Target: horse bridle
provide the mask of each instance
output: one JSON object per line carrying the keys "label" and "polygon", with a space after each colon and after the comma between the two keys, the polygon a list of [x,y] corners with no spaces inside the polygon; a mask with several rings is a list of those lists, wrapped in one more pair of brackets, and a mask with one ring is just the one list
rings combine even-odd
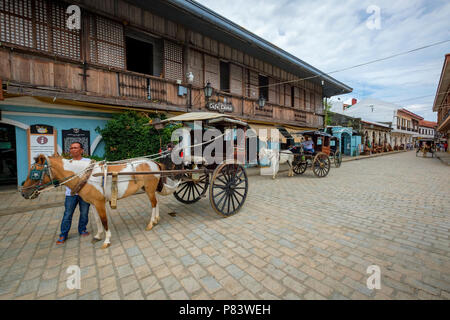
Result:
{"label": "horse bridle", "polygon": [[[41,170],[36,168],[38,164],[36,162],[33,166],[30,172],[29,178],[33,181],[39,181],[38,183],[32,186],[26,187],[22,187],[22,192],[25,188],[26,189],[34,188],[33,193],[30,195],[33,196],[38,192],[51,185],[52,185],[56,188],[60,185],[60,181],[56,179],[53,179],[53,175],[52,175],[50,162],[48,158],[46,156],[46,159]],[[43,181],[46,174],[47,174],[50,179],[50,182],[44,184]]]}

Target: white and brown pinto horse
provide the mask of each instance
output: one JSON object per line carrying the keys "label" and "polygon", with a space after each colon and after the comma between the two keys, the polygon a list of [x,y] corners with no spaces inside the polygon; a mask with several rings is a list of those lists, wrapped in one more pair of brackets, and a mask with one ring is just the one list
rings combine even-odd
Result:
{"label": "white and brown pinto horse", "polygon": [[288,175],[289,177],[294,176],[293,167],[294,158],[294,154],[289,150],[283,150],[279,151],[265,148],[261,148],[259,154],[260,158],[267,157],[270,162],[270,167],[272,174],[272,178],[275,179],[277,174],[279,170],[279,165],[286,163],[289,165],[289,170]]}
{"label": "white and brown pinto horse", "polygon": [[[22,195],[27,199],[32,199],[37,197],[40,191],[46,186],[53,184],[63,183],[72,190],[77,187],[82,179],[76,175],[83,172],[91,164],[86,161],[67,160],[58,155],[48,157],[41,155],[35,158],[35,163],[30,173],[37,170],[43,173],[39,181],[32,180],[29,174],[22,188]],[[110,246],[111,233],[108,227],[106,208],[106,202],[111,200],[111,193],[112,177],[108,175],[104,186],[103,183],[104,176],[93,177],[97,173],[104,174],[103,169],[103,163],[95,163],[92,173],[84,186],[78,191],[78,195],[85,201],[91,204],[95,207],[94,217],[97,225],[97,232],[93,240],[96,241],[101,241],[104,231],[106,233],[104,242],[102,248],[104,249]],[[152,212],[150,220],[146,228],[147,232],[160,221],[158,200],[156,195],[161,176],[157,174],[151,175],[119,175],[117,186],[118,192],[117,199],[125,198],[134,194],[141,189],[144,189],[151,203],[152,208]],[[142,158],[117,164],[107,165],[107,172],[139,172],[150,171],[154,172],[162,170],[162,165],[148,159]],[[65,183],[64,180],[71,177],[74,178]]]}

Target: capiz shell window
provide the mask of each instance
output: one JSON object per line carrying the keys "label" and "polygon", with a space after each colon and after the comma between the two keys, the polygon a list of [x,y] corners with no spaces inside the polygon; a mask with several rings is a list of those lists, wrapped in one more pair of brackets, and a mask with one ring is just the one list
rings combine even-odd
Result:
{"label": "capiz shell window", "polygon": [[184,80],[183,73],[183,50],[181,46],[172,42],[168,41],[164,41],[164,73],[166,79],[175,80]]}
{"label": "capiz shell window", "polygon": [[66,21],[69,16],[66,11],[68,5],[56,1],[36,0],[0,0],[0,41],[2,42],[46,52],[55,55],[77,60],[81,60],[81,41],[80,30],[71,30],[66,27]]}
{"label": "capiz shell window", "polygon": [[90,58],[93,63],[124,69],[125,67],[125,49],[123,27],[122,25],[114,21],[98,16],[91,15],[89,18],[90,28]]}

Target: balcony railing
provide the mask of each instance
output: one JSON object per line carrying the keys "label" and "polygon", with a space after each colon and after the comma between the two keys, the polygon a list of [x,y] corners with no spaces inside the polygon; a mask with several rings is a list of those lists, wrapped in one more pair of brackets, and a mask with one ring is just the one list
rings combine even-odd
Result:
{"label": "balcony railing", "polygon": [[[202,86],[193,86],[191,94],[183,88],[186,84],[179,84],[172,80],[115,68],[111,68],[95,64],[84,64],[70,60],[50,59],[45,55],[32,53],[25,51],[19,53],[15,50],[10,50],[0,47],[0,60],[5,63],[5,67],[0,69],[0,79],[7,83],[6,92],[13,94],[23,94],[24,90],[30,95],[55,97],[55,92],[60,99],[73,99],[86,102],[99,103],[112,105],[135,106],[141,108],[154,108],[171,111],[184,111],[188,110],[207,111],[207,103]],[[291,107],[273,103],[267,103],[263,109],[258,108],[258,100],[237,94],[220,93],[213,96],[210,100],[232,105],[233,109],[232,114],[248,119],[256,119],[280,122],[288,124],[313,126],[320,122],[319,113],[313,116],[314,110],[297,110]],[[27,65],[32,72],[24,72],[29,69],[24,67],[17,72],[11,73],[11,66],[22,65]]]}
{"label": "balcony railing", "polygon": [[122,72],[118,72],[119,94],[122,97],[126,97],[138,99],[143,99],[162,102],[167,102],[167,83],[162,79],[158,79],[151,77],[143,75],[136,75]]}
{"label": "balcony railing", "polygon": [[262,109],[257,106],[255,106],[255,111],[254,111],[256,116],[270,117],[271,119],[273,116],[273,106],[267,105],[263,108]]}
{"label": "balcony railing", "polygon": [[448,110],[446,114],[442,117],[441,121],[438,123],[438,126],[447,120],[448,117],[450,117],[450,110]]}

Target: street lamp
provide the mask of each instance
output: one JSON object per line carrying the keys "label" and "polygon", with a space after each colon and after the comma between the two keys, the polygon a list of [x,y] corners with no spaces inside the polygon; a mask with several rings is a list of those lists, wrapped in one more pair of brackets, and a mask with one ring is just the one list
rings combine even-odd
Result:
{"label": "street lamp", "polygon": [[264,108],[266,103],[266,99],[262,96],[261,95],[258,101],[258,105],[260,109],[263,109]]}
{"label": "street lamp", "polygon": [[206,86],[204,87],[204,91],[206,99],[207,100],[209,100],[209,97],[210,99],[213,93],[213,88],[211,86],[210,82],[207,82]]}
{"label": "street lamp", "polygon": [[164,128],[164,124],[162,122],[161,124],[161,119],[159,118],[155,118],[150,121],[151,126],[152,125],[153,125],[155,129],[159,131],[160,130]]}
{"label": "street lamp", "polygon": [[191,72],[190,72],[186,74],[187,82],[188,82],[189,94],[189,107],[192,108],[192,86],[194,82],[194,74]]}

